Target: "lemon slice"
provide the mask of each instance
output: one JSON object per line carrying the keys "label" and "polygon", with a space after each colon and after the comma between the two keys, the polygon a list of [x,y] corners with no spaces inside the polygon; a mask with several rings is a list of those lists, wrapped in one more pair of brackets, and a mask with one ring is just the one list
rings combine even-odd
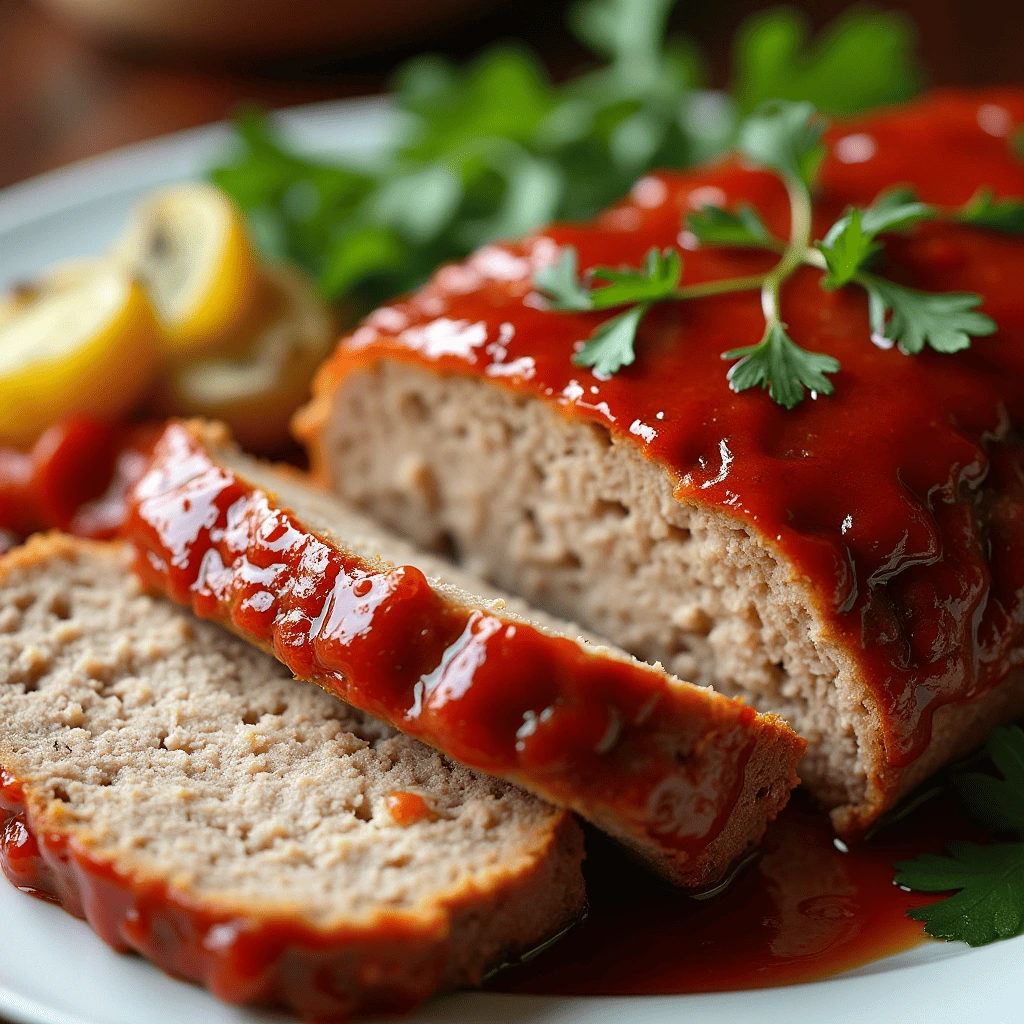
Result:
{"label": "lemon slice", "polygon": [[157,192],[139,206],[120,240],[114,246],[114,256],[146,287],[172,350],[198,350],[216,346],[242,323],[249,313],[260,278],[258,257],[248,237],[240,214],[227,196],[212,185],[190,184]]}
{"label": "lemon slice", "polygon": [[253,321],[242,329],[226,351],[214,357],[183,361],[172,371],[162,401],[166,413],[217,418],[228,423],[239,442],[248,449],[269,455],[289,446],[289,420],[296,409],[308,399],[311,378],[333,344],[336,330],[332,315],[303,275],[285,266],[266,267],[266,281],[263,299]]}
{"label": "lemon slice", "polygon": [[23,446],[30,443],[48,426],[64,416],[80,413],[115,419],[133,409],[152,383],[162,349],[160,329],[145,293],[121,268],[99,262],[86,269],[82,267],[61,284],[46,283],[23,290],[5,305],[0,324],[0,444]]}

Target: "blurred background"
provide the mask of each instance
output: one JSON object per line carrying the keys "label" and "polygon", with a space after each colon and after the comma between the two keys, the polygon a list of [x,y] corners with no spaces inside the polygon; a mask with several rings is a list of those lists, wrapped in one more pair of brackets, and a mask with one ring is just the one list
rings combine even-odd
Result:
{"label": "blurred background", "polygon": [[[0,0],[0,186],[109,148],[229,116],[245,100],[271,107],[384,91],[395,68],[417,52],[436,51],[459,60],[500,39],[516,37],[536,51],[557,82],[589,68],[595,61],[564,26],[567,3],[488,0],[388,0],[371,4],[332,0],[53,0]],[[1024,61],[1024,14],[1019,0],[905,0],[873,8],[906,12],[918,30],[920,59],[931,84],[983,84],[1019,79]],[[671,28],[696,40],[704,54],[708,84],[722,86],[729,80],[731,43],[738,26],[768,5],[751,0],[683,0],[671,13]],[[841,0],[805,0],[795,5],[817,30],[849,6]]]}

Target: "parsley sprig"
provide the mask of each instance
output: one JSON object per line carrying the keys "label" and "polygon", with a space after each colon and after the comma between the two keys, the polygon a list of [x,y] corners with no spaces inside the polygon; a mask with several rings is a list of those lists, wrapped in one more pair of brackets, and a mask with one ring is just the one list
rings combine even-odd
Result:
{"label": "parsley sprig", "polygon": [[[883,247],[881,236],[943,215],[937,208],[921,202],[907,189],[887,190],[865,209],[850,208],[833,224],[823,239],[812,243],[812,190],[826,148],[821,143],[824,122],[810,103],[775,101],[763,105],[743,123],[738,136],[738,149],[752,164],[774,171],[784,183],[790,200],[790,236],[786,241],[772,236],[756,209],[744,204],[732,212],[712,205],[688,216],[686,227],[702,244],[777,251],[779,263],[767,273],[684,286],[682,257],[676,250],[650,250],[642,269],[595,267],[584,279],[578,272],[578,255],[572,247],[563,250],[557,263],[538,272],[534,283],[555,310],[579,312],[629,307],[601,323],[572,359],[577,365],[592,367],[598,376],[609,376],[635,361],[637,332],[651,305],[732,292],[759,290],[766,327],[758,343],[726,351],[721,358],[734,362],[726,376],[733,391],[764,388],[773,400],[790,410],[807,395],[830,395],[835,388],[830,377],[842,368],[834,356],[802,348],[789,334],[782,315],[782,286],[800,266],[822,271],[821,285],[826,291],[855,285],[867,292],[872,340],[912,356],[928,349],[951,354],[969,347],[972,339],[994,333],[996,324],[977,309],[982,297],[966,293],[928,293],[897,284],[871,271]],[[952,218],[979,227],[1017,233],[1024,231],[1024,204],[1017,200],[994,200],[989,192],[981,192]]]}
{"label": "parsley sprig", "polygon": [[727,92],[706,89],[705,58],[694,41],[668,33],[673,0],[580,0],[568,9],[570,29],[593,54],[587,70],[562,82],[553,82],[535,52],[514,41],[501,42],[459,65],[439,55],[418,56],[399,68],[390,97],[399,129],[383,150],[343,157],[309,153],[270,116],[251,110],[236,120],[233,144],[211,176],[245,212],[256,241],[270,257],[293,261],[315,278],[324,297],[339,302],[347,319],[420,285],[440,263],[462,258],[483,242],[523,234],[549,221],[585,219],[625,195],[636,179],[652,167],[686,167],[730,148],[741,116],[772,95],[811,101],[821,110],[840,115],[911,97],[920,85],[913,24],[901,14],[853,8],[813,37],[808,19],[786,7],[767,9],[745,23],[735,42],[733,79]]}
{"label": "parsley sprig", "polygon": [[1012,834],[1019,841],[982,844],[963,842],[949,843],[946,856],[926,854],[897,864],[896,883],[919,892],[943,892],[958,890],[951,897],[908,912],[912,918],[925,922],[925,931],[938,938],[964,941],[974,947],[1024,932],[1024,732],[1017,726],[994,729],[987,742],[987,753],[1002,777],[976,772],[954,777],[957,792],[971,814],[996,832]]}

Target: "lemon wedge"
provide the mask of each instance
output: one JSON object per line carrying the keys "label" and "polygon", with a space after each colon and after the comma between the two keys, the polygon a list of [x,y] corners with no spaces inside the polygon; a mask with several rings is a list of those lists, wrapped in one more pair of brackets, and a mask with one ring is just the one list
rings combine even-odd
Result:
{"label": "lemon wedge", "polygon": [[113,255],[147,289],[171,349],[194,351],[216,347],[248,317],[260,282],[259,260],[236,207],[226,195],[210,184],[189,184],[163,190],[150,196],[137,208],[120,240],[114,246]]}
{"label": "lemon wedge", "polygon": [[161,332],[146,293],[122,269],[104,262],[78,268],[65,280],[51,281],[20,290],[0,305],[0,443],[21,447],[31,443],[47,426],[68,415],[82,413],[104,418],[120,417],[135,407],[152,383],[162,352]]}
{"label": "lemon wedge", "polygon": [[162,407],[168,414],[211,417],[227,422],[242,447],[265,454],[277,453],[289,445],[289,420],[296,409],[308,399],[311,379],[333,344],[336,332],[333,317],[304,276],[285,266],[266,266],[264,291],[250,322],[241,326],[235,339],[215,356],[182,361],[171,372],[162,397]]}

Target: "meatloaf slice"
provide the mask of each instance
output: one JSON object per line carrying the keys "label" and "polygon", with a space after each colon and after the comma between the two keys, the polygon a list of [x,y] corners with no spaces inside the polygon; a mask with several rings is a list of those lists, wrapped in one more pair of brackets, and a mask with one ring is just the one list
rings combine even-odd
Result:
{"label": "meatloaf slice", "polygon": [[405,1009],[439,990],[479,982],[485,970],[557,934],[582,913],[582,834],[570,815],[495,779],[473,772],[314,687],[295,681],[283,666],[235,637],[164,600],[145,595],[131,568],[134,554],[128,545],[100,544],[53,535],[35,539],[0,560],[0,863],[13,884],[57,900],[117,949],[137,951],[171,974],[202,983],[229,1002],[281,1003],[310,1022],[341,1020],[358,1011]]}
{"label": "meatloaf slice", "polygon": [[[710,203],[733,211],[751,205],[778,238],[789,233],[789,200],[778,178],[733,160],[684,173],[659,173],[640,180],[628,198],[587,225],[556,225],[520,242],[486,246],[463,263],[442,268],[421,291],[376,310],[321,369],[314,400],[297,422],[320,482],[418,544],[450,552],[471,571],[551,612],[577,621],[639,656],[785,717],[810,743],[800,773],[847,835],[861,831],[938,766],[980,741],[991,724],[1024,712],[1024,404],[1024,239],[946,220],[887,237],[879,272],[926,292],[978,294],[1000,331],[955,354],[911,355],[872,341],[866,297],[860,288],[823,289],[819,272],[803,268],[782,288],[781,313],[800,346],[839,358],[834,395],[808,395],[796,409],[784,409],[759,390],[731,392],[722,353],[757,342],[765,323],[757,291],[654,306],[638,328],[634,363],[609,378],[576,364],[573,357],[607,313],[553,312],[534,286],[536,272],[573,246],[581,273],[599,266],[642,266],[649,250],[675,249],[684,261],[684,286],[770,271],[777,254],[702,245],[686,228],[688,215]],[[830,129],[811,237],[823,239],[835,216],[895,185],[912,185],[923,201],[954,209],[988,187],[998,196],[1024,196],[1024,165],[1008,141],[1024,124],[1024,91],[1007,89],[976,94],[942,93]]]}
{"label": "meatloaf slice", "polygon": [[665,877],[683,886],[702,887],[714,882],[754,843],[787,800],[805,744],[781,721],[707,689],[698,688],[586,637],[578,630],[490,590],[435,557],[418,553],[302,479],[246,457],[230,444],[223,427],[172,423],[158,443],[150,469],[135,487],[125,533],[140,548],[139,571],[147,582],[275,654],[293,671],[472,767],[508,779],[561,806],[569,807],[625,843]]}

